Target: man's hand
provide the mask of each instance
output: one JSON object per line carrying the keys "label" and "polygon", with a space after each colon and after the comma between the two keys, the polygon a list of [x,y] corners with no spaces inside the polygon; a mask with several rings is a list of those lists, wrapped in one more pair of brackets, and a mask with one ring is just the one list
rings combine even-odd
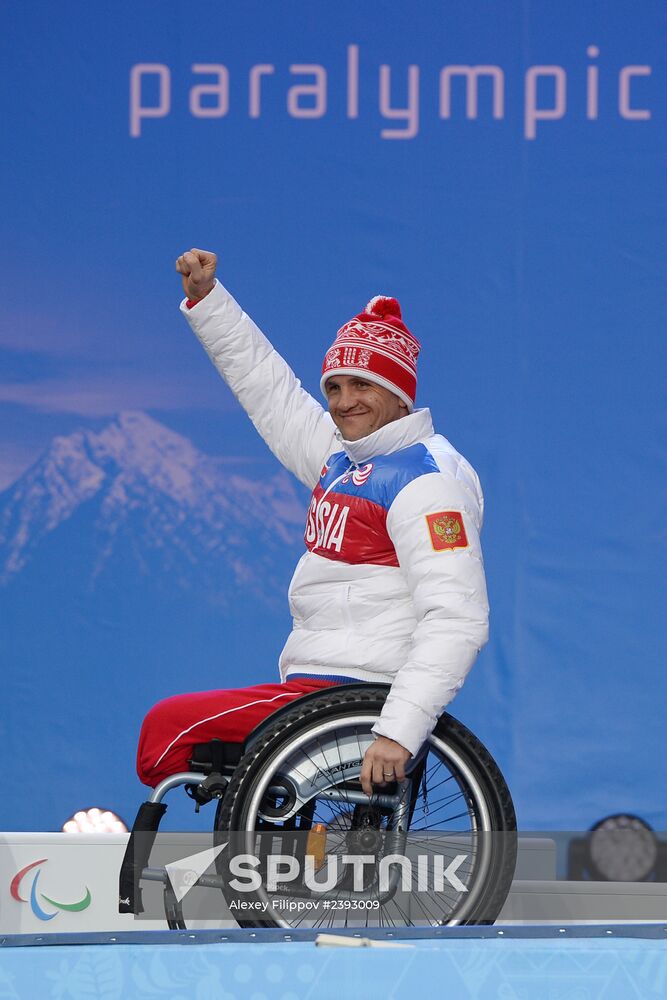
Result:
{"label": "man's hand", "polygon": [[360,778],[362,789],[368,796],[372,795],[374,785],[388,784],[388,782],[405,780],[405,766],[412,754],[400,744],[380,735],[365,753]]}
{"label": "man's hand", "polygon": [[176,262],[176,270],[181,274],[184,291],[187,298],[192,301],[198,301],[202,299],[211,291],[215,284],[215,275],[217,263],[217,256],[213,253],[193,248],[179,257]]}

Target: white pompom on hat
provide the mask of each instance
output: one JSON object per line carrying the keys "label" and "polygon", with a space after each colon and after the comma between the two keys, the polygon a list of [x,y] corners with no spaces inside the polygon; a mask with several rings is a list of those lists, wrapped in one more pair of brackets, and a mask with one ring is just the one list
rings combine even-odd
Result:
{"label": "white pompom on hat", "polygon": [[394,297],[376,296],[369,301],[364,311],[345,324],[338,332],[333,344],[326,354],[323,365],[321,381],[321,390],[326,396],[325,387],[327,379],[335,375],[357,376],[387,388],[405,402],[410,412],[413,410],[416,392],[416,364],[420,349],[420,344],[403,323],[400,305]]}

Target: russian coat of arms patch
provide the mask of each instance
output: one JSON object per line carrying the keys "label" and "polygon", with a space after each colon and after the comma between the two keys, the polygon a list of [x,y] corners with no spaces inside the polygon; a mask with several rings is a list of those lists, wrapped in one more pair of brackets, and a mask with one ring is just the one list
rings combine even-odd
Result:
{"label": "russian coat of arms patch", "polygon": [[427,515],[426,518],[432,546],[436,551],[467,547],[468,543],[462,513],[454,511],[445,511]]}

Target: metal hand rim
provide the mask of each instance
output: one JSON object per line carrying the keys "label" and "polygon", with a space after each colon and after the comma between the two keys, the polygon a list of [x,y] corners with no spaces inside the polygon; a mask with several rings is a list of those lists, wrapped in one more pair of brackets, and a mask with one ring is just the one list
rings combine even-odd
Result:
{"label": "metal hand rim", "polygon": [[[258,814],[263,797],[275,772],[283,763],[290,756],[304,744],[320,737],[333,730],[340,732],[341,718],[335,718],[324,721],[311,729],[304,730],[295,741],[288,743],[278,755],[274,757],[257,786],[247,808],[246,834],[254,834],[254,819]],[[456,751],[433,734],[429,739],[429,745],[443,756],[445,761],[454,765],[461,778],[466,782],[481,819],[480,831],[492,832],[489,811],[480,789],[478,781]],[[481,837],[481,850],[477,860],[478,865],[477,884],[483,883],[490,865],[491,845],[489,837]],[[477,899],[474,892],[465,902],[456,918],[448,922],[452,927],[462,923]],[[262,886],[257,892],[257,896],[267,903],[277,923],[281,926],[288,928],[292,926],[287,919],[273,912],[268,894]],[[366,724],[373,725],[377,720],[377,715],[356,715],[347,719],[347,724],[357,726]]]}

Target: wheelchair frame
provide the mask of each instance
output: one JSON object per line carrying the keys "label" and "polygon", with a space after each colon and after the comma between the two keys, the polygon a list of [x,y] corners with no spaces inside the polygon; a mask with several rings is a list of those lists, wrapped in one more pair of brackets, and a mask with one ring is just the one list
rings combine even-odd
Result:
{"label": "wheelchair frame", "polygon": [[[141,806],[131,832],[120,876],[120,912],[142,913],[141,880],[163,883],[165,914],[170,928],[185,928],[182,910],[166,870],[149,867],[150,853],[166,806],[162,799],[173,788],[185,785],[198,811],[201,804],[217,799],[216,828],[221,828],[244,811],[244,782],[255,781],[253,826],[246,833],[252,836],[268,819],[260,810],[267,796],[283,794],[286,780],[265,774],[268,757],[275,771],[288,759],[300,734],[312,738],[314,730],[313,713],[332,717],[324,730],[334,735],[339,752],[338,726],[373,723],[389,689],[388,685],[351,684],[310,693],[275,711],[254,729],[242,745],[217,741],[195,746],[190,771],[177,773],[163,780]],[[484,786],[484,794],[489,800],[488,813],[481,818],[484,832],[495,830],[506,839],[501,852],[488,837],[481,836],[480,858],[475,861],[478,879],[493,876],[492,891],[482,892],[487,908],[462,907],[457,917],[432,923],[493,922],[510,886],[516,851],[516,822],[509,792],[497,766],[479,740],[450,716],[444,715],[437,726],[447,731],[462,753],[448,747],[449,756],[468,782],[459,795],[470,806],[470,766],[477,769],[477,782]],[[343,761],[339,768],[348,768],[352,780],[336,783],[328,766],[309,778],[300,772],[289,793],[297,796],[288,809],[283,805],[279,819],[283,821],[298,817],[311,801],[341,802],[355,818],[372,808],[388,818],[382,832],[384,854],[399,853],[405,845],[427,754],[438,738],[433,737],[412,762],[404,784],[396,783],[369,798],[355,785],[361,760]],[[374,899],[380,906],[395,894],[399,875],[393,873],[387,891],[381,895],[375,887],[366,887],[360,892],[337,887],[333,894],[318,893],[318,898]],[[195,884],[225,892],[226,880],[221,873],[199,877]],[[290,886],[289,895],[302,898],[310,894],[300,886]],[[242,924],[275,926],[275,920],[267,922],[250,919]],[[359,753],[351,753],[349,758],[364,756],[359,745]],[[349,834],[357,830],[352,819]]]}

